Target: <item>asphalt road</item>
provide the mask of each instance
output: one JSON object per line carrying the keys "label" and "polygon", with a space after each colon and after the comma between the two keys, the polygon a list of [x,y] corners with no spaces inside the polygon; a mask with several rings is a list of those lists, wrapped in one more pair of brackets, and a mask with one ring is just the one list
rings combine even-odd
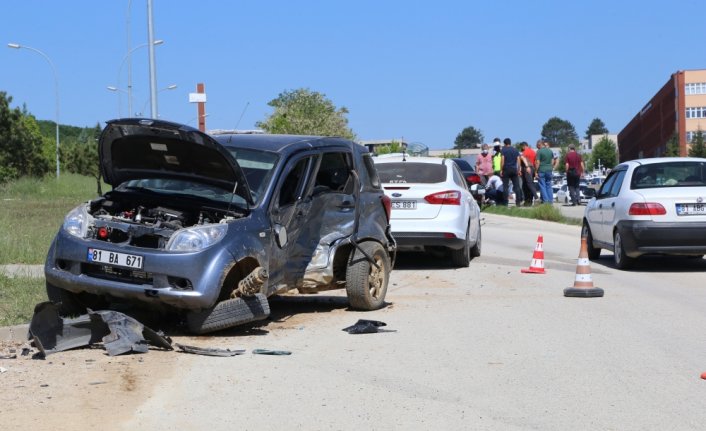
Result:
{"label": "asphalt road", "polygon": [[[565,298],[562,289],[573,286],[580,241],[580,227],[485,214],[482,256],[463,269],[448,268],[446,259],[412,254],[401,256],[392,276],[386,309],[367,313],[348,311],[345,299],[337,294],[282,299],[273,303],[273,318],[266,325],[246,331],[232,331],[208,337],[175,336],[175,341],[209,347],[245,348],[247,354],[226,359],[155,351],[139,357],[106,358],[101,351],[63,352],[52,358],[63,374],[79,373],[91,366],[92,378],[109,382],[104,385],[54,383],[50,399],[14,406],[8,396],[9,410],[20,415],[41,408],[43,418],[75,408],[82,425],[108,430],[239,429],[338,429],[609,430],[702,430],[706,421],[706,381],[699,378],[706,369],[705,315],[706,297],[706,260],[649,259],[630,272],[615,271],[609,253],[591,264],[593,283],[606,291],[603,298]],[[340,330],[361,318],[383,320],[393,332],[352,336]],[[529,267],[538,235],[543,234],[546,275],[522,274],[519,269]],[[249,354],[254,347],[289,350],[290,356],[262,356]],[[23,385],[33,389],[29,367]],[[125,386],[110,383],[119,374]],[[61,423],[41,422],[62,429]],[[25,419],[17,425],[33,423]]]}
{"label": "asphalt road", "polygon": [[[228,362],[225,368],[207,367],[208,359],[195,358],[192,365],[137,411],[129,425],[167,429],[198,421],[213,429],[227,429],[236,424],[247,429],[315,428],[320,429],[588,429],[704,429],[706,382],[698,377],[706,368],[706,344],[703,339],[706,261],[659,265],[659,259],[633,272],[616,272],[607,257],[592,266],[594,283],[606,291],[604,298],[587,299],[565,298],[562,290],[573,285],[579,246],[579,228],[493,216],[485,219],[483,255],[464,270],[444,269],[444,262],[419,256],[405,256],[394,272],[387,310],[373,313],[329,313],[292,330],[270,333],[261,343],[294,351],[292,356]],[[351,336],[339,330],[361,317],[384,320],[395,333]],[[520,274],[520,269],[529,265],[539,233],[544,237],[546,275]]]}

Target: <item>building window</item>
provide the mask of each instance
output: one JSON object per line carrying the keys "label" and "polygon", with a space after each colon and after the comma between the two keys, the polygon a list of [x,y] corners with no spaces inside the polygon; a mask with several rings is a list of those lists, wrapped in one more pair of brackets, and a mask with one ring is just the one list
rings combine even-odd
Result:
{"label": "building window", "polygon": [[689,83],[685,84],[685,94],[688,95],[706,94],[706,82],[702,82],[700,83]]}
{"label": "building window", "polygon": [[[698,132],[696,131],[687,131],[686,134],[687,143],[691,143],[695,137]],[[702,134],[705,138],[706,136],[706,132],[705,134],[702,130]]]}
{"label": "building window", "polygon": [[706,118],[706,107],[687,107],[686,110],[686,117],[687,119],[692,118]]}

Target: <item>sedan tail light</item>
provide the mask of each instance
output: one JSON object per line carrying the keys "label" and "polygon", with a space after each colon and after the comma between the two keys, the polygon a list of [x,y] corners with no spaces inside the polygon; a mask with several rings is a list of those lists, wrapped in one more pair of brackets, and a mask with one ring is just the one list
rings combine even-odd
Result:
{"label": "sedan tail light", "polygon": [[461,205],[461,192],[457,191],[450,190],[431,194],[424,197],[424,200],[431,204],[448,205]]}
{"label": "sedan tail light", "polygon": [[481,179],[479,175],[477,174],[471,174],[466,177],[467,182],[472,185],[473,184],[479,184],[481,183]]}
{"label": "sedan tail light", "polygon": [[648,202],[646,203],[634,203],[630,206],[629,211],[629,215],[633,216],[644,215],[666,215],[666,209],[659,203],[654,203]]}

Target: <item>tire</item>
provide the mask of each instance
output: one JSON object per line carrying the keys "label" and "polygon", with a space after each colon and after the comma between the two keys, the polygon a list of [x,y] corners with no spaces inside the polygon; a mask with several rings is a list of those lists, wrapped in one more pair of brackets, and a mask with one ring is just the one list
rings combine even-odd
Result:
{"label": "tire", "polygon": [[470,253],[471,257],[479,257],[481,254],[482,239],[480,222],[479,221],[477,241],[472,248],[471,246]]}
{"label": "tire", "polygon": [[616,231],[614,234],[614,263],[616,268],[623,270],[628,269],[633,266],[635,262],[635,258],[632,258],[626,255],[623,247],[622,240],[620,233]]}
{"label": "tire", "polygon": [[191,312],[187,314],[187,324],[189,331],[195,334],[205,334],[264,319],[268,317],[270,313],[269,303],[265,295],[258,293],[252,297],[246,298],[237,298],[224,300],[217,303],[214,307],[197,312]]}
{"label": "tire", "polygon": [[469,228],[467,228],[464,245],[461,249],[451,249],[450,254],[453,266],[458,267],[468,267],[470,264],[471,255],[470,251],[469,236]]}
{"label": "tire", "polygon": [[591,260],[596,260],[600,257],[601,249],[594,246],[593,241],[592,234],[587,222],[584,221],[582,229],[582,236],[586,237],[588,257]]}
{"label": "tire", "polygon": [[382,246],[378,243],[373,241],[359,243],[361,249],[377,263],[380,268],[375,267],[357,247],[351,254],[346,272],[346,291],[349,302],[351,308],[358,310],[368,311],[380,309],[383,305],[388,285],[391,268],[389,256]]}
{"label": "tire", "polygon": [[60,288],[46,282],[46,290],[48,299],[52,302],[59,305],[59,314],[64,317],[69,316],[78,316],[87,313],[87,308],[98,310],[104,308],[107,302],[99,296],[87,293],[74,293]]}

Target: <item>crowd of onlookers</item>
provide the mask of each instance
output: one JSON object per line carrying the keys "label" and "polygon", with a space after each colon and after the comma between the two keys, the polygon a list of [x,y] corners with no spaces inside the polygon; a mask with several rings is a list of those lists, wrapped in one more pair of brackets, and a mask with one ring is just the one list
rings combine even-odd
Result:
{"label": "crowd of onlookers", "polygon": [[[553,188],[554,173],[559,162],[559,156],[557,152],[552,151],[550,143],[541,139],[536,142],[536,150],[531,148],[526,142],[521,143],[519,150],[513,146],[510,138],[505,138],[502,143],[499,138],[495,138],[493,144],[493,153],[490,153],[488,144],[482,144],[481,152],[476,159],[476,171],[480,176],[486,189],[486,200],[506,207],[512,198],[517,206],[531,206],[537,203],[554,203]],[[584,175],[585,165],[574,145],[570,143],[565,160],[566,179],[569,190],[572,205],[579,205],[579,189],[580,179]]]}

